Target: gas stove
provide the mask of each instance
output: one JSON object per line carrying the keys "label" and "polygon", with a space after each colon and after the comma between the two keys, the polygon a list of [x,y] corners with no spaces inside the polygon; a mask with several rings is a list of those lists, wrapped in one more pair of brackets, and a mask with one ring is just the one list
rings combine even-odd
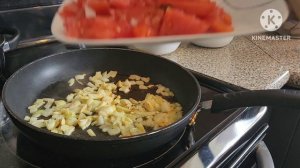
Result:
{"label": "gas stove", "polygon": [[[197,118],[195,126],[187,128],[183,133],[163,148],[133,158],[114,160],[101,160],[101,158],[94,160],[81,160],[69,158],[52,153],[40,147],[21,134],[7,116],[2,104],[0,107],[2,115],[0,122],[2,125],[0,129],[0,157],[1,167],[14,167],[18,168],[29,167],[85,167],[95,167],[100,165],[104,167],[173,167],[181,166],[186,167],[213,167],[220,166],[225,167],[235,164],[242,164],[241,160],[254,150],[255,146],[259,143],[264,136],[268,127],[267,123],[268,119],[267,107],[259,107],[234,109],[215,114],[210,113],[209,110],[200,112]],[[203,101],[210,100],[213,95],[223,92],[232,90],[233,86],[227,85],[219,81],[211,79],[200,74],[194,73],[202,86],[202,97]],[[244,156],[238,154],[241,152],[245,153],[244,147],[252,143],[254,143]]]}
{"label": "gas stove", "polygon": [[[209,109],[200,112],[193,127],[188,127],[176,138],[162,148],[131,158],[115,160],[101,160],[101,158],[94,160],[79,160],[57,155],[40,147],[22,135],[8,117],[0,99],[0,167],[12,167],[16,168],[31,167],[100,167],[181,167],[252,167],[255,163],[255,159],[254,152],[261,143],[265,135],[268,128],[268,121],[269,115],[267,107],[256,107],[235,109],[229,110],[216,114],[210,113]],[[6,65],[4,74],[7,78],[18,69],[24,65],[44,56],[74,49],[73,46],[67,46],[58,42],[51,36],[50,29],[50,24],[54,13],[57,9],[57,5],[55,6],[39,7],[28,9],[4,12],[0,12],[0,24],[15,27],[19,29],[21,33],[21,40],[17,49],[5,53],[6,57]],[[204,75],[197,72],[192,72],[201,84],[201,93],[202,101],[211,100],[214,94],[239,91],[244,89]]]}

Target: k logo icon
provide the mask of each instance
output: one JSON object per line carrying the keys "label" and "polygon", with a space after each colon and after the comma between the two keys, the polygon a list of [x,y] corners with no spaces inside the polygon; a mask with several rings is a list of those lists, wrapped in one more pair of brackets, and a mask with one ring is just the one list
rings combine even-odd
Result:
{"label": "k logo icon", "polygon": [[265,30],[270,31],[275,31],[279,29],[282,24],[283,20],[281,13],[278,10],[274,9],[267,9],[261,14],[260,21],[261,25]]}

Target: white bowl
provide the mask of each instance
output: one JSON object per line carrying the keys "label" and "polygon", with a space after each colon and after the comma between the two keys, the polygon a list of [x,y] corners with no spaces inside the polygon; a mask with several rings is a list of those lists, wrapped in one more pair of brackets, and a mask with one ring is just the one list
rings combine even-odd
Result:
{"label": "white bowl", "polygon": [[136,44],[129,46],[129,48],[141,51],[143,52],[152,54],[157,55],[161,55],[168,54],[173,52],[178,48],[181,43],[182,42],[174,42],[170,43],[163,43],[145,44]]}
{"label": "white bowl", "polygon": [[212,38],[203,39],[191,42],[194,44],[198,46],[212,48],[218,48],[223,47],[229,44],[233,40],[234,36],[228,36],[228,37]]}

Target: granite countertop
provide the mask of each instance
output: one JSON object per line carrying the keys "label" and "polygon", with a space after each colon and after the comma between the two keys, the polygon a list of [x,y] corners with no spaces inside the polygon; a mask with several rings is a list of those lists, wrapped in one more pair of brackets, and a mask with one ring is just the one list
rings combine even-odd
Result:
{"label": "granite countertop", "polygon": [[288,85],[293,87],[300,88],[300,39],[293,39],[286,41],[281,40],[275,41],[265,40],[267,41],[253,41],[251,40],[251,36],[246,37],[265,52],[267,54],[275,60],[286,69],[289,70],[290,74],[290,78],[287,84]]}
{"label": "granite countertop", "polygon": [[289,78],[289,72],[287,68],[271,57],[263,50],[252,42],[249,38],[241,36],[242,37],[236,37],[230,44],[223,48],[213,49],[204,48],[189,44],[182,44],[180,48],[173,53],[163,56],[178,63],[185,67],[204,74],[211,77],[251,90],[266,89],[278,89],[285,85]]}

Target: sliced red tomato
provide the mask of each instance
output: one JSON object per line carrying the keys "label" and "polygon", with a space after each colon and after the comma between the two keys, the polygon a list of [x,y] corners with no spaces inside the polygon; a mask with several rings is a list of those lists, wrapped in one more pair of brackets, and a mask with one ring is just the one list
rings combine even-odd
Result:
{"label": "sliced red tomato", "polygon": [[153,29],[149,26],[145,24],[141,24],[139,25],[135,27],[134,26],[133,33],[134,37],[149,37],[157,35],[157,31]]}
{"label": "sliced red tomato", "polygon": [[117,27],[117,23],[110,17],[102,17],[98,16],[94,18],[90,18],[86,19],[83,26],[84,26],[84,30],[82,36],[82,37],[86,38],[97,39],[108,39],[115,38],[117,35],[116,29],[115,28]]}
{"label": "sliced red tomato", "polygon": [[86,0],[77,0],[76,2],[78,7],[81,8],[83,8]]}
{"label": "sliced red tomato", "polygon": [[76,14],[77,14],[79,10],[81,10],[77,5],[76,3],[69,3],[71,4],[66,4],[62,9],[60,12],[60,15],[63,17],[68,18],[76,16]]}
{"label": "sliced red tomato", "polygon": [[131,0],[131,6],[134,7],[145,7],[149,8],[154,7],[158,7],[159,5],[158,0]]}
{"label": "sliced red tomato", "polygon": [[[164,15],[164,10],[160,9],[152,8],[140,8],[136,7],[134,8],[127,9],[121,10],[116,10],[112,11],[112,15],[115,19],[117,22],[122,21],[129,23],[134,30],[133,29],[134,35],[135,36],[140,37],[153,36],[158,35],[159,30],[162,22],[162,19]],[[144,33],[147,32],[149,33]]]}
{"label": "sliced red tomato", "polygon": [[119,38],[133,37],[133,29],[131,25],[129,25],[131,24],[125,21],[118,21],[117,24],[116,28],[115,26],[116,32],[116,37]]}
{"label": "sliced red tomato", "polygon": [[233,31],[232,22],[230,15],[227,14],[223,9],[219,8],[215,8],[207,17],[206,19],[207,21],[210,25],[209,31],[212,32],[228,32]]}
{"label": "sliced red tomato", "polygon": [[79,5],[78,2],[72,2],[74,3],[69,3],[65,5],[59,13],[63,18],[72,18],[81,17],[85,17],[85,13],[84,8]]}
{"label": "sliced red tomato", "polygon": [[190,34],[196,34],[203,33],[207,31],[209,27],[207,23],[198,18],[194,15],[188,14],[180,10],[171,8],[168,8],[163,19],[163,22],[160,31],[159,35],[171,35]]}
{"label": "sliced red tomato", "polygon": [[196,16],[202,17],[207,16],[212,9],[216,7],[215,3],[211,2],[208,0],[191,0],[187,1],[177,0],[159,0],[159,3],[165,5],[169,5],[176,8],[181,9],[188,13],[198,15]]}
{"label": "sliced red tomato", "polygon": [[[125,37],[145,37],[165,35],[197,34],[207,32],[224,32],[233,30],[232,25],[231,17],[223,10],[217,7],[214,2],[207,0],[77,0],[72,3],[65,5],[60,12],[60,14],[64,20],[64,25],[68,36],[74,37],[96,39],[124,38]],[[96,12],[96,17],[91,16],[87,19],[86,15],[86,5]]]}
{"label": "sliced red tomato", "polygon": [[87,0],[86,3],[89,7],[95,11],[98,15],[101,14],[109,14],[110,4],[109,5],[108,0]]}
{"label": "sliced red tomato", "polygon": [[67,36],[72,37],[80,37],[81,35],[80,30],[79,32],[80,26],[77,20],[73,19],[68,18],[70,19],[66,19],[65,18],[64,23],[66,34]]}
{"label": "sliced red tomato", "polygon": [[110,5],[115,8],[122,8],[120,9],[125,8],[126,8],[130,7],[131,3],[131,0],[109,0]]}

